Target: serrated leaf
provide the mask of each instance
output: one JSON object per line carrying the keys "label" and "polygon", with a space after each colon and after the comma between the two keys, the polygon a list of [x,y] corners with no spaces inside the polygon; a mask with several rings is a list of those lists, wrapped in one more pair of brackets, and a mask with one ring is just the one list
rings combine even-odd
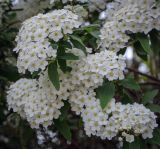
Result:
{"label": "serrated leaf", "polygon": [[51,62],[48,66],[48,75],[50,80],[56,89],[59,90],[60,86],[59,76],[58,72],[57,68],[58,69],[57,65],[57,61],[53,61],[55,62]]}
{"label": "serrated leaf", "polygon": [[140,86],[139,85],[134,79],[130,78],[126,79],[120,81],[120,85],[124,86],[123,87],[135,90],[140,90]]}
{"label": "serrated leaf", "polygon": [[68,140],[69,141],[71,141],[72,133],[71,135],[71,130],[66,120],[62,120],[56,119],[58,120],[54,120],[54,123],[59,132],[64,136],[64,138]]}
{"label": "serrated leaf", "polygon": [[145,93],[144,94],[142,102],[143,104],[147,104],[149,101],[153,100],[156,95],[158,94],[159,90],[152,90],[154,91],[149,91]]}
{"label": "serrated leaf", "polygon": [[71,53],[66,53],[62,55],[58,57],[58,58],[66,60],[79,60],[79,57]]}
{"label": "serrated leaf", "polygon": [[104,109],[106,106],[111,100],[115,94],[115,87],[113,83],[111,82],[107,82],[109,83],[106,83],[102,86],[101,86],[96,89],[97,97],[98,98],[100,99],[100,103],[102,108]]}
{"label": "serrated leaf", "polygon": [[149,108],[152,112],[155,112],[160,113],[160,106],[158,105],[152,104],[150,104],[145,107]]}
{"label": "serrated leaf", "polygon": [[86,53],[86,48],[82,41],[79,37],[72,35],[70,35],[70,38],[72,39],[70,39],[72,43],[76,48],[81,49],[86,55],[87,51]]}
{"label": "serrated leaf", "polygon": [[148,37],[146,36],[148,35],[138,34],[137,33],[137,38],[141,44],[145,52],[146,51],[149,55],[151,52],[151,50]]}

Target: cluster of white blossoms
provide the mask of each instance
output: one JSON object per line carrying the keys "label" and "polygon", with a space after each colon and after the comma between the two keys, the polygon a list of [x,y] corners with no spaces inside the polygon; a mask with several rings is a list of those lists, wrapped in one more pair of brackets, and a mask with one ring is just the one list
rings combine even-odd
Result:
{"label": "cluster of white blossoms", "polygon": [[[13,108],[13,111],[18,113],[30,123],[32,128],[38,128],[40,124],[46,127],[52,124],[52,119],[57,119],[60,115],[60,108],[64,105],[63,100],[69,100],[72,106],[72,110],[78,114],[81,113],[76,111],[77,105],[75,98],[81,98],[81,96],[77,97],[73,96],[81,91],[86,93],[88,89],[92,89],[97,87],[103,84],[103,79],[106,75],[107,80],[117,80],[120,73],[120,79],[124,79],[123,73],[125,66],[125,62],[123,58],[117,56],[113,52],[109,51],[102,51],[99,53],[87,56],[79,49],[74,48],[69,50],[66,52],[71,52],[76,55],[79,56],[80,60],[74,61],[68,61],[68,66],[72,66],[72,72],[64,73],[58,68],[60,84],[60,89],[57,91],[49,79],[48,74],[48,70],[41,72],[38,80],[25,79],[21,79],[14,84],[10,86],[8,93],[7,102],[8,100],[9,109]],[[102,65],[94,65],[100,61]],[[86,100],[87,96],[84,96],[84,100]],[[81,99],[77,102],[82,102]],[[83,102],[81,107],[84,107]],[[117,72],[117,75],[113,74]],[[86,91],[82,91],[85,89],[86,87]],[[90,49],[87,50],[90,52]],[[114,64],[117,63],[117,65]]]}
{"label": "cluster of white blossoms", "polygon": [[84,123],[84,127],[85,131],[88,136],[94,135],[95,136],[101,137],[101,139],[106,139],[110,140],[114,138],[118,138],[119,142],[125,140],[130,143],[134,141],[134,137],[141,135],[143,139],[150,138],[152,138],[153,129],[158,126],[156,122],[156,118],[155,114],[148,109],[146,109],[143,105],[135,103],[132,106],[131,104],[123,105],[120,103],[115,103],[115,99],[112,99],[110,103],[103,109],[101,108],[99,100],[95,98],[96,93],[95,93],[93,89],[88,89],[80,88],[80,90],[74,91],[70,99],[71,101],[72,110],[77,112],[76,113],[76,114],[80,114]]}
{"label": "cluster of white blossoms", "polygon": [[140,135],[144,138],[151,138],[153,130],[157,126],[156,121],[156,116],[150,110],[139,104],[132,104],[123,105],[120,103],[116,103],[114,98],[104,109],[101,108],[100,101],[96,95],[96,90],[98,87],[103,85],[104,79],[108,81],[119,80],[124,79],[125,60],[122,55],[117,55],[115,52],[107,50],[94,52],[91,48],[86,48],[86,54],[80,49],[75,48],[74,46],[70,49],[65,49],[65,53],[71,53],[79,57],[79,60],[66,60],[67,66],[72,68],[71,70],[65,73],[62,72],[59,65],[57,69],[59,77],[60,89],[56,90],[49,78],[47,65],[49,60],[53,62],[55,58],[59,59],[56,54],[58,49],[51,47],[51,40],[57,43],[64,35],[73,33],[73,28],[77,28],[81,25],[78,20],[78,16],[67,10],[56,10],[50,13],[44,15],[40,14],[24,22],[22,28],[21,28],[16,40],[18,44],[14,51],[19,52],[17,65],[20,73],[21,72],[25,73],[26,69],[32,73],[41,69],[38,79],[21,79],[10,86],[7,97],[7,101],[10,109],[19,114],[29,122],[32,128],[39,128],[40,125],[47,127],[53,124],[53,119],[58,119],[61,113],[60,109],[64,106],[64,100],[67,100],[71,106],[71,110],[82,117],[85,131],[88,136],[94,135],[102,138],[111,140],[113,138],[119,137],[119,141],[124,139],[129,142],[134,142],[134,136]]}
{"label": "cluster of white blossoms", "polygon": [[25,104],[28,103],[24,100],[22,100],[26,97],[24,96],[28,97],[30,93],[31,92],[32,92],[36,91],[37,87],[37,81],[35,80],[22,78],[22,79],[19,80],[10,86],[8,93],[7,100],[9,108],[10,109],[12,108],[14,112],[20,113],[19,114],[23,117],[25,117],[24,110]]}
{"label": "cluster of white blossoms", "polygon": [[61,97],[57,97],[57,94],[54,92],[55,90],[52,85],[47,78],[43,75],[44,76],[40,76],[39,81],[34,80],[30,79],[21,79],[17,81],[17,82],[10,86],[10,88],[8,92],[7,100],[9,107],[9,109],[13,109],[13,111],[18,113],[19,114],[29,122],[32,128],[39,128],[40,124],[46,127],[52,124],[53,119],[57,119],[61,113],[59,109],[65,104],[62,102],[63,96],[62,94]]}
{"label": "cluster of white blossoms", "polygon": [[160,13],[160,9],[159,7],[157,8],[155,4],[155,0],[140,0],[142,1],[136,0],[115,0],[115,2],[109,3],[107,7],[106,14],[106,22],[101,30],[101,36],[100,34],[101,42],[101,46],[110,49],[108,50],[118,51],[122,48],[126,47],[127,45],[128,40],[130,39],[129,34],[136,33],[144,33],[146,34],[153,29],[155,29],[160,30],[160,16],[159,11]]}
{"label": "cluster of white blossoms", "polygon": [[29,19],[24,22],[18,34],[16,39],[17,45],[18,46],[14,49],[18,54],[17,66],[20,73],[25,73],[26,70],[30,71],[31,73],[35,71],[42,70],[44,70],[48,64],[48,60],[56,58],[56,55],[57,49],[52,47],[50,41],[51,39],[55,42],[57,42],[64,37],[64,35],[68,34],[72,34],[74,28],[78,28],[81,24],[78,20],[78,16],[74,14],[70,11],[62,9],[63,10],[54,10],[53,12],[45,14],[40,14]]}
{"label": "cluster of white blossoms", "polygon": [[109,81],[116,80],[120,79],[120,80],[124,79],[124,76],[123,71],[125,68],[126,67],[125,58],[121,55],[117,56],[115,52],[104,50],[106,51],[101,51],[100,53],[92,54],[87,57],[85,61],[86,61],[86,65],[81,70],[88,73],[95,73],[99,76],[105,76]]}
{"label": "cluster of white blossoms", "polygon": [[87,18],[88,14],[87,10],[81,5],[76,5],[70,6],[72,5],[67,5],[63,7],[65,8],[64,9],[70,10],[71,11],[77,15],[78,15],[81,22],[84,22],[84,19]]}

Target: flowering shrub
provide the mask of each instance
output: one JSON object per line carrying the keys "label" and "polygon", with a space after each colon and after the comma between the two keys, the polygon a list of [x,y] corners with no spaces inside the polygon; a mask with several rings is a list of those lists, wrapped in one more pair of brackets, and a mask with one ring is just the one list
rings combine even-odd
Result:
{"label": "flowering shrub", "polygon": [[[125,57],[123,56],[123,52],[129,46],[136,47],[137,43],[146,55],[150,53],[152,42],[151,35],[152,31],[156,31],[160,30],[160,9],[154,0],[145,0],[141,1],[135,0],[116,0],[112,2],[108,2],[105,0],[84,0],[70,1],[64,0],[60,1],[56,0],[49,1],[55,8],[60,3],[63,8],[54,10],[43,14],[39,14],[30,18],[23,22],[16,39],[17,44],[13,51],[18,54],[17,63],[18,72],[23,74],[24,77],[11,84],[7,92],[7,101],[9,109],[19,114],[22,118],[27,120],[32,128],[38,129],[44,126],[47,130],[50,126],[55,126],[59,131],[67,140],[71,141],[71,132],[67,120],[68,105],[72,115],[78,115],[82,120],[85,133],[88,137],[96,136],[103,140],[115,140],[121,143],[126,142],[134,146],[134,143],[137,143],[137,138],[144,140],[150,139],[154,137],[153,131],[158,128],[157,115],[144,105],[157,95],[159,91],[153,91],[148,100],[147,93],[139,100],[137,93],[143,94],[141,88],[132,77],[126,75],[127,66]],[[95,11],[100,13],[100,9],[105,15],[105,19],[98,24],[95,24],[94,20],[87,18],[87,15],[94,16]],[[135,101],[124,103],[124,89],[130,93],[136,92]],[[88,7],[82,6],[86,4]]]}

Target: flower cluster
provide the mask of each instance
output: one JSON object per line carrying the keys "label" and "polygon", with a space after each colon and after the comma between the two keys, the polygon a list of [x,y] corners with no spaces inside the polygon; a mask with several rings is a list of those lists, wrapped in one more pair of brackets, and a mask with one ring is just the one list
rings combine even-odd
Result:
{"label": "flower cluster", "polygon": [[81,22],[84,22],[84,19],[87,18],[88,14],[87,10],[82,6],[80,5],[76,5],[72,6],[70,5],[66,5],[68,6],[64,6],[64,10],[65,9],[69,10],[73,12],[77,15],[78,15]]}
{"label": "flower cluster", "polygon": [[[22,116],[24,118],[26,118],[31,125],[32,128],[39,128],[40,123],[44,126],[47,126],[52,124],[53,118],[56,119],[59,117],[60,113],[59,109],[64,105],[62,101],[62,95],[61,98],[57,98],[53,86],[43,74],[43,78],[42,76],[40,76],[39,81],[28,79],[21,79],[17,81],[17,82],[10,86],[10,90],[8,92],[7,101],[10,109],[12,108],[14,112],[16,112]],[[44,83],[43,87],[42,83]]]}
{"label": "flower cluster", "polygon": [[[41,69],[38,79],[21,79],[10,86],[7,97],[9,108],[18,113],[29,122],[32,128],[39,128],[39,124],[47,127],[53,124],[53,119],[58,119],[61,113],[60,110],[64,103],[63,101],[66,100],[70,103],[72,111],[81,116],[84,123],[84,127],[85,131],[88,136],[94,135],[99,137],[102,139],[110,139],[117,137],[121,140],[125,139],[128,142],[133,142],[135,136],[140,135],[144,138],[151,138],[153,130],[157,126],[156,121],[156,116],[148,109],[147,109],[142,105],[136,103],[124,105],[118,102],[116,103],[114,98],[103,110],[100,104],[100,99],[97,98],[96,93],[96,89],[104,83],[104,77],[106,81],[120,80],[124,78],[125,60],[122,55],[117,55],[114,51],[104,50],[94,52],[91,48],[85,47],[86,51],[85,53],[80,49],[75,48],[71,41],[67,40],[72,46],[72,48],[66,48],[64,53],[76,56],[80,59],[76,60],[65,60],[65,64],[67,67],[71,67],[70,71],[63,73],[60,66],[58,64],[56,73],[57,73],[59,77],[58,81],[60,82],[60,89],[58,90],[54,87],[54,83],[50,81],[48,71],[47,67],[49,60],[53,62],[56,57],[56,62],[63,59],[59,59],[56,54],[60,49],[52,45],[57,43],[58,47],[61,43],[59,40],[68,34],[72,34],[73,28],[77,28],[81,25],[78,20],[78,16],[67,10],[56,10],[47,14],[40,14],[24,22],[22,28],[21,28],[16,40],[18,44],[14,51],[19,52],[17,65],[20,72],[26,73],[24,72],[28,69],[31,73]],[[121,29],[117,33],[117,28],[111,32],[106,33],[104,27],[103,29],[105,33],[101,35],[102,41],[106,41],[106,35],[115,33],[120,35],[115,40],[111,39],[105,43],[110,45],[103,47],[108,47],[114,43],[115,41],[123,39],[126,43],[129,37]],[[110,29],[114,28],[114,21],[117,20],[121,22],[123,19],[118,20],[119,17],[126,17],[128,12],[133,16],[137,13],[137,9],[135,10],[128,7],[127,12],[126,9],[119,8],[115,16],[113,21],[104,26],[110,26]],[[126,12],[126,16],[122,13],[122,12]],[[119,5],[120,1],[116,1]],[[122,32],[126,38],[122,36]]]}
{"label": "flower cluster", "polygon": [[17,65],[19,72],[23,73],[27,70],[31,72],[38,71],[39,69],[44,70],[48,64],[48,60],[50,59],[54,59],[56,56],[57,49],[56,48],[51,46],[51,40],[55,42],[57,42],[67,34],[71,34],[73,32],[73,28],[78,28],[81,24],[78,20],[78,16],[67,10],[56,10],[50,13],[44,14],[40,14],[25,21],[22,26],[16,39],[17,45],[17,47],[13,50],[19,53],[17,63]]}
{"label": "flower cluster", "polygon": [[[68,61],[68,66],[72,66],[72,72],[63,74],[59,69],[60,89],[57,91],[49,79],[47,70],[41,73],[38,80],[21,79],[11,86],[9,92],[8,90],[8,95],[7,99],[8,99],[9,108],[13,108],[13,110],[21,115],[23,114],[23,117],[27,119],[33,128],[38,128],[40,123],[44,126],[48,126],[52,124],[52,119],[57,119],[60,115],[60,108],[64,105],[63,100],[69,100],[70,104],[75,106],[71,106],[74,112],[75,110],[77,114],[81,112],[76,111],[76,105],[77,99],[81,96],[75,97],[77,92],[84,92],[86,93],[89,88],[95,88],[103,84],[103,78],[105,75],[107,79],[112,80],[116,80],[119,74],[122,75],[119,79],[123,79],[123,73],[125,66],[124,59],[109,51],[103,51],[99,53],[87,56],[79,49],[74,48],[69,50],[66,52],[71,52],[76,55],[81,59],[77,61]],[[115,72],[118,71],[117,75],[111,76],[107,75]],[[101,65],[94,65],[99,61],[101,61]],[[87,91],[83,91],[85,87]],[[88,96],[84,96],[84,101],[86,97]],[[103,69],[107,67],[109,69]],[[78,102],[82,102],[80,99]],[[81,106],[83,108],[83,102]],[[100,69],[97,71],[95,70]],[[114,64],[117,63],[117,65]]]}
{"label": "flower cluster", "polygon": [[118,51],[122,48],[126,47],[126,45],[129,39],[130,39],[129,34],[136,33],[143,33],[147,34],[150,31],[155,28],[155,29],[160,30],[160,13],[159,15],[160,9],[155,6],[154,4],[155,0],[144,0],[140,1],[136,0],[121,0],[123,1],[116,0],[116,2],[110,3],[108,4],[108,8],[106,11],[107,21],[104,26],[101,30],[101,36],[100,34],[101,42],[101,46],[110,49],[108,50]]}
{"label": "flower cluster", "polygon": [[93,89],[86,90],[82,90],[82,87],[79,91],[73,92],[72,98],[70,98],[72,102],[71,101],[72,108],[77,114],[81,114],[84,123],[84,127],[85,131],[88,136],[94,135],[100,137],[102,138],[100,139],[106,139],[110,140],[116,137],[118,137],[119,141],[125,140],[130,143],[134,141],[134,137],[137,136],[141,135],[144,139],[153,137],[152,132],[153,134],[153,129],[158,126],[156,122],[156,117],[153,112],[152,112],[148,109],[146,109],[143,105],[135,103],[132,106],[131,104],[123,105],[120,103],[115,103],[115,99],[112,99],[110,103],[107,105],[105,109],[101,108],[99,100],[95,98],[95,94],[96,94]]}
{"label": "flower cluster", "polygon": [[117,56],[115,52],[109,51],[104,50],[106,51],[102,51],[93,55],[93,54],[88,56],[86,60],[86,64],[85,67],[82,68],[82,71],[90,73],[95,73],[99,76],[105,76],[109,81],[116,80],[120,79],[120,80],[124,79],[123,70],[124,70],[126,66],[124,57],[121,55]]}
{"label": "flower cluster", "polygon": [[9,110],[10,109],[12,108],[14,112],[16,112],[20,113],[23,118],[24,116],[24,107],[26,103],[26,101],[22,99],[25,99],[23,98],[28,97],[29,93],[32,92],[36,91],[37,87],[37,81],[35,80],[24,79],[26,78],[18,80],[16,83],[15,83],[11,85],[9,90],[8,93],[7,101],[9,106]]}

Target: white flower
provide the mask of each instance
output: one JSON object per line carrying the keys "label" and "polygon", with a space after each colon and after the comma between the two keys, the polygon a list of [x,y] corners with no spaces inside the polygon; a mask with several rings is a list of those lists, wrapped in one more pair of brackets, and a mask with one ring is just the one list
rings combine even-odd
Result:
{"label": "white flower", "polygon": [[49,59],[54,60],[56,57],[57,49],[52,47],[50,41],[51,40],[57,42],[62,38],[64,37],[64,34],[70,34],[72,33],[74,28],[78,28],[81,24],[78,20],[78,16],[74,14],[70,11],[62,9],[63,10],[55,10],[52,12],[45,14],[39,14],[25,21],[22,26],[17,37],[16,36],[17,47],[13,50],[15,51],[19,54],[18,57],[17,66],[20,73],[25,73],[26,69],[32,73],[35,71],[41,70],[45,70],[46,66],[48,65],[48,61]]}
{"label": "white flower", "polygon": [[144,0],[140,1],[136,0],[115,0],[117,1],[108,4],[108,8],[106,11],[106,22],[101,30],[101,34],[100,37],[101,39],[100,44],[103,48],[107,48],[110,50],[116,51],[116,52],[123,48],[127,46],[127,42],[131,38],[129,37],[130,33],[144,33],[146,34],[155,28],[155,29],[160,30],[160,28],[158,27],[160,15],[158,14],[159,8],[153,7],[155,4],[155,0]]}

